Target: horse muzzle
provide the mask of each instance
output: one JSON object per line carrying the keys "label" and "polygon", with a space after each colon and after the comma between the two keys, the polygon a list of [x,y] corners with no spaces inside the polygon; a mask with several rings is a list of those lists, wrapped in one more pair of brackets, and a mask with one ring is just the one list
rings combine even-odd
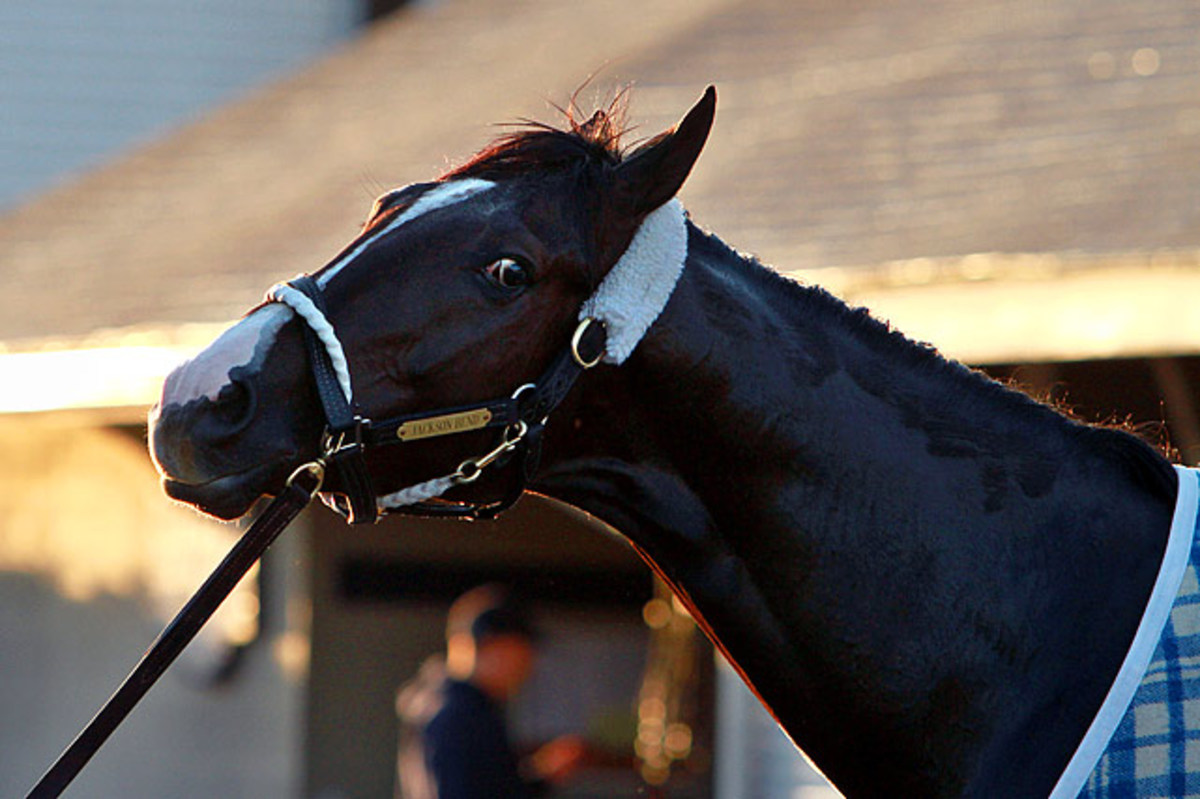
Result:
{"label": "horse muzzle", "polygon": [[164,399],[151,411],[149,419],[149,445],[153,461],[161,475],[164,490],[173,499],[193,505],[203,512],[225,519],[240,517],[263,495],[276,493],[290,472],[303,458],[293,433],[277,414],[268,414],[260,407],[254,381],[243,376],[233,377],[215,398],[201,397],[180,403],[166,401],[176,379],[186,379],[183,375],[171,374],[164,386]]}

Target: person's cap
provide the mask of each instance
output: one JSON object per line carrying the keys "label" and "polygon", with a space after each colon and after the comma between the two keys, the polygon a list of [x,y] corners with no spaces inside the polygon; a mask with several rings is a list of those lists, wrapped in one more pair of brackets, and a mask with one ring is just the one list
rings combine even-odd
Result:
{"label": "person's cap", "polygon": [[540,636],[531,621],[525,606],[515,598],[508,587],[497,583],[488,583],[474,588],[460,596],[451,606],[447,620],[447,640],[464,633],[477,640],[488,635],[511,634],[521,635],[536,642]]}
{"label": "person's cap", "polygon": [[490,636],[517,635],[534,642],[539,639],[539,635],[530,618],[524,609],[509,599],[502,603],[482,610],[474,619],[469,627],[473,639],[480,640]]}

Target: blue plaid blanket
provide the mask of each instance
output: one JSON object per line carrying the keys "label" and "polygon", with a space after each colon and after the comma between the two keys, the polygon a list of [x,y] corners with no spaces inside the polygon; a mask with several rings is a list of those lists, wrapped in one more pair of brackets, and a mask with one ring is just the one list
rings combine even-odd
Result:
{"label": "blue plaid blanket", "polygon": [[1180,490],[1172,531],[1155,590],[1127,659],[1104,705],[1051,798],[1077,796],[1081,799],[1129,799],[1133,797],[1200,797],[1200,580],[1197,566],[1200,562],[1200,537],[1197,532],[1198,471],[1178,467]]}

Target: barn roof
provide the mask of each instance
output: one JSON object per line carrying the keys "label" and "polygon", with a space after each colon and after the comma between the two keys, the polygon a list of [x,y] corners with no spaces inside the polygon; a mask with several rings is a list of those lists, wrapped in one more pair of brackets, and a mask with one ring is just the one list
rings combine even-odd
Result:
{"label": "barn roof", "polygon": [[[843,284],[850,299],[866,298],[886,313],[904,267],[929,283],[975,291],[999,280],[963,279],[958,266],[970,255],[976,271],[992,252],[1050,254],[1069,266],[1026,275],[1055,291],[1068,271],[1115,270],[1116,282],[1155,282],[1160,294],[1194,272],[1200,232],[1200,6],[1189,0],[1079,0],[1050,4],[1018,0],[901,4],[807,0],[611,0],[568,5],[549,0],[448,0],[399,12],[336,54],[0,217],[0,339],[11,351],[138,342],[150,353],[186,350],[259,299],[267,285],[321,264],[353,235],[373,195],[384,187],[429,178],[468,156],[498,132],[490,123],[531,116],[554,120],[545,100],[562,101],[597,68],[596,92],[633,82],[633,119],[646,136],[673,123],[710,81],[719,87],[718,122],[683,198],[698,222],[778,268]],[[1158,326],[1155,341],[1173,337],[1165,315],[1146,310],[1136,324]],[[1186,331],[1192,351],[1200,350],[1200,331]],[[1149,262],[1176,264],[1175,272],[1145,268]]]}

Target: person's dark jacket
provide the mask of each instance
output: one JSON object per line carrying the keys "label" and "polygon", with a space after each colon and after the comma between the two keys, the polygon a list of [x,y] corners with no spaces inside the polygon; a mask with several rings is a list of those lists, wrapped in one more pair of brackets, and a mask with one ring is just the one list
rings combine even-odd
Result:
{"label": "person's dark jacket", "polygon": [[401,734],[400,771],[401,798],[406,799],[528,799],[541,793],[542,783],[524,781],[520,773],[519,761],[510,744],[502,709],[472,684],[446,678],[433,683],[427,674],[425,681],[420,678],[402,694],[399,707],[405,728]]}

